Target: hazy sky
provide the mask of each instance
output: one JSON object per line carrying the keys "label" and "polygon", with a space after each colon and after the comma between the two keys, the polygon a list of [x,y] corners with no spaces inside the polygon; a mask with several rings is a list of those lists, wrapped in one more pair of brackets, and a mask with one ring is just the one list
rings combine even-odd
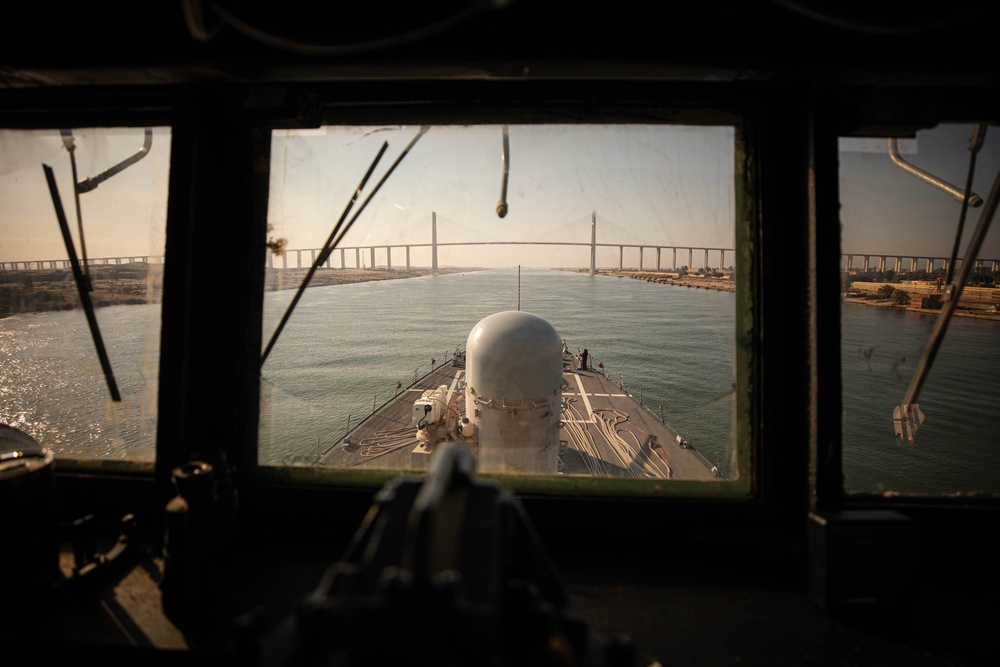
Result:
{"label": "hazy sky", "polygon": [[[961,202],[939,188],[925,182],[892,162],[884,139],[841,140],[840,168],[842,249],[845,253],[878,253],[946,257],[950,255],[955,241],[961,210]],[[961,190],[965,188],[972,154],[969,148],[972,124],[944,126],[919,133],[915,139],[898,140],[898,151],[906,162]],[[992,127],[987,130],[985,143],[975,156],[973,190],[986,202],[1000,168],[1000,128]],[[969,208],[966,214],[958,257],[964,257],[969,240],[981,219],[984,205],[977,208]],[[1000,224],[994,218],[979,257],[1000,260]]]}
{"label": "hazy sky", "polygon": [[[344,239],[343,246],[431,242],[433,216],[437,218],[437,242],[498,241],[552,241],[590,243],[593,212],[597,213],[597,242],[733,248],[733,131],[729,128],[630,126],[541,126],[509,127],[507,215],[501,219],[496,212],[503,180],[502,126],[435,126],[423,134],[374,196]],[[271,219],[275,235],[288,239],[288,248],[320,248],[384,141],[390,145],[358,202],[363,203],[394,162],[419,133],[418,127],[394,128],[331,128],[325,131],[276,134],[272,154]],[[439,249],[440,264],[492,266],[585,266],[589,261],[589,248],[552,246],[467,246]],[[412,263],[429,265],[429,250],[413,250]],[[401,249],[393,255],[394,266],[406,261]],[[384,264],[384,249],[376,254],[377,264]]]}
{"label": "hazy sky", "polygon": [[[430,243],[432,214],[437,216],[439,243],[491,240],[589,242],[591,214],[597,211],[597,242],[730,248],[734,246],[733,133],[730,128],[646,126],[541,126],[510,126],[507,195],[509,213],[502,219],[496,214],[503,174],[501,126],[435,126],[421,136],[360,214],[342,246]],[[269,214],[274,236],[287,239],[289,249],[321,247],[384,142],[389,146],[351,212],[356,214],[395,161],[418,134],[418,127],[334,128],[274,133]],[[948,256],[954,244],[960,202],[891,163],[883,140],[842,141],[841,184],[843,249],[847,252]],[[53,167],[67,216],[76,235],[70,158],[58,131],[0,131],[0,261],[57,259],[67,257],[41,164]],[[163,254],[170,130],[156,127],[150,155],[80,197],[87,251],[91,258]],[[960,125],[920,133],[916,139],[899,141],[905,160],[962,189],[969,167],[971,125]],[[466,266],[586,266],[590,256],[586,246],[442,246],[439,263]],[[96,175],[137,152],[144,142],[142,129],[74,130],[79,181]],[[977,158],[974,190],[985,200],[1000,166],[1000,131],[992,127]],[[994,225],[979,256],[1000,259],[1000,230]],[[968,210],[959,256],[980,219],[981,208]],[[411,264],[429,266],[430,250],[412,249]],[[599,251],[598,265],[617,265],[618,250]],[[404,251],[396,249],[391,257],[394,267],[405,264]],[[625,266],[638,264],[637,251],[625,250]],[[645,251],[644,267],[655,261],[652,249]],[[384,247],[377,252],[377,265],[386,263]]]}
{"label": "hazy sky", "polygon": [[[81,254],[74,200],[71,158],[58,130],[24,131],[0,130],[0,261],[63,259],[68,257],[45,176],[43,164],[53,168],[63,207],[74,236],[77,254]],[[164,225],[166,210],[170,139],[169,128],[155,128],[151,149],[143,159],[100,184],[93,191],[81,194],[80,200],[87,254],[92,258],[138,255],[162,255],[165,242]],[[96,176],[138,152],[143,147],[144,131],[141,127],[121,129],[73,131],[78,181]]]}

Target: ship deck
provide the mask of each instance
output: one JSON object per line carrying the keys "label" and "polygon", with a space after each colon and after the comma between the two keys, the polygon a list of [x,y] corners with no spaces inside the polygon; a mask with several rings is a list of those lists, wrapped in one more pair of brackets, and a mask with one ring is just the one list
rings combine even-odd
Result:
{"label": "ship deck", "polygon": [[[678,432],[598,369],[577,370],[575,357],[568,352],[563,355],[562,411],[560,429],[559,474],[599,477],[658,479],[708,480],[716,478],[712,464],[692,444],[682,447],[676,442]],[[420,438],[411,418],[413,403],[427,391],[446,385],[449,400],[458,396],[459,420],[464,414],[464,355],[456,354],[407,387],[399,389],[394,397],[375,410],[320,456],[318,464],[327,467],[422,471],[427,469],[432,449]]]}

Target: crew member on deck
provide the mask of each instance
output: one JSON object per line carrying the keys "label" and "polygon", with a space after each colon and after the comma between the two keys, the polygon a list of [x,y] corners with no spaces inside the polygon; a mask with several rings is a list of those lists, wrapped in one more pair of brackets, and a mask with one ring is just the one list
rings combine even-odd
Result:
{"label": "crew member on deck", "polygon": [[587,370],[588,366],[588,358],[589,354],[587,349],[585,348],[582,353],[581,358],[581,364],[579,370]]}

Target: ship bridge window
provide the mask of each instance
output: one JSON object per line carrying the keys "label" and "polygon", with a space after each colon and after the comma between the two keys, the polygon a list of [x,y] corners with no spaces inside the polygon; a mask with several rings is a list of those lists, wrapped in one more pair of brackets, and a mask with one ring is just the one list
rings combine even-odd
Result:
{"label": "ship bridge window", "polygon": [[20,432],[15,439],[4,437],[5,454],[8,442],[33,442],[55,454],[62,468],[96,460],[105,469],[117,467],[151,470],[155,456],[161,292],[170,147],[170,127],[86,129],[0,130],[0,414],[5,433]]}
{"label": "ship bridge window", "polygon": [[945,496],[1000,493],[1000,461],[995,452],[996,433],[1000,430],[997,377],[1000,373],[1000,234],[994,219],[1000,163],[1000,137],[994,127],[972,124],[946,124],[899,138],[842,138],[840,142],[842,339],[843,463],[845,488],[850,494]]}
{"label": "ship bridge window", "polygon": [[285,475],[377,484],[389,477],[426,470],[436,449],[451,441],[463,442],[476,456],[478,475],[498,475],[513,488],[618,494],[745,495],[749,486],[746,402],[749,350],[737,346],[740,305],[748,303],[750,256],[738,243],[737,192],[744,192],[741,131],[736,125],[552,124],[405,126],[328,126],[307,130],[275,130],[272,135],[258,454],[261,467],[281,467]]}

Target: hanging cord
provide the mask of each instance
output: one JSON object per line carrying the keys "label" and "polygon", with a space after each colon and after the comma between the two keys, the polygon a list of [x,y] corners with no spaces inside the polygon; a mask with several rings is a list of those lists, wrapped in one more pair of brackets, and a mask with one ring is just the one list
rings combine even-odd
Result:
{"label": "hanging cord", "polygon": [[929,5],[930,9],[924,11],[910,10],[902,13],[894,6],[884,9],[877,3],[865,3],[860,11],[852,5],[861,3],[833,3],[820,0],[773,0],[774,3],[816,22],[841,29],[855,32],[879,35],[903,35],[923,33],[973,19],[977,7],[968,7],[960,3],[949,11],[939,6]]}
{"label": "hanging cord", "polygon": [[210,0],[182,0],[183,15],[189,32],[194,38],[204,42],[213,39],[225,25],[245,36],[262,44],[296,54],[315,56],[342,56],[373,52],[398,46],[429,37],[459,25],[486,11],[502,9],[513,0],[470,0],[467,5],[454,13],[398,33],[365,41],[345,43],[315,43],[279,35],[261,27],[252,24],[233,13],[225,4],[234,4],[241,10],[240,3],[228,3]]}
{"label": "hanging cord", "polygon": [[508,126],[504,124],[502,132],[502,177],[500,198],[496,210],[499,217],[503,218],[508,214],[507,194],[509,167],[509,139]]}

